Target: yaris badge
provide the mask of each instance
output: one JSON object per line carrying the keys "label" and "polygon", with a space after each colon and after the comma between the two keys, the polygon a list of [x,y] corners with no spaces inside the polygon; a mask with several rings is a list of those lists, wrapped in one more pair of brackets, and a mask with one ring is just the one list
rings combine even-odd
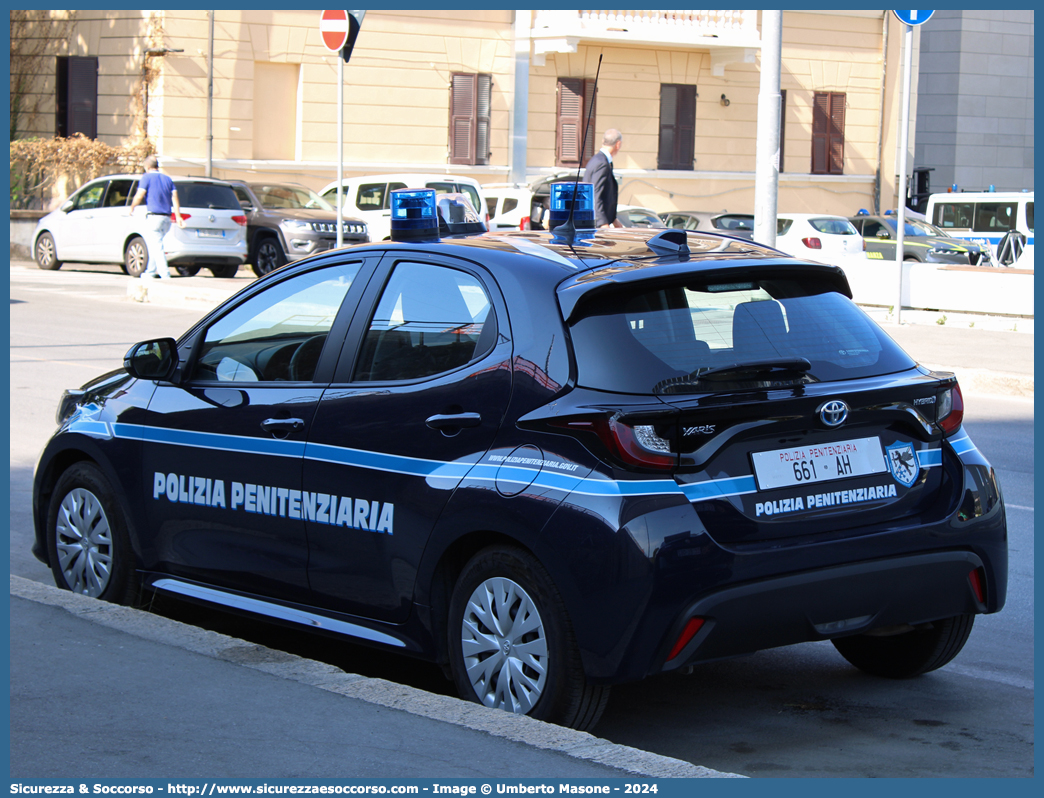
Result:
{"label": "yaris badge", "polygon": [[908,488],[912,486],[919,473],[919,463],[912,444],[908,443],[897,443],[886,448],[886,458],[889,469],[896,481]]}
{"label": "yaris badge", "polygon": [[822,405],[818,410],[822,423],[828,427],[838,427],[846,420],[849,410],[848,406],[844,402],[837,400],[833,400]]}

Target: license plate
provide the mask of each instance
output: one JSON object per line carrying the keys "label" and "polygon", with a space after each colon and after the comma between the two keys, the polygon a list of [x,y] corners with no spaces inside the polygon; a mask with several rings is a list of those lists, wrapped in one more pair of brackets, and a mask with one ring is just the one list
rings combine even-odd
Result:
{"label": "license plate", "polygon": [[755,475],[760,491],[839,479],[888,472],[879,439],[872,437],[809,446],[796,447],[752,454]]}
{"label": "license plate", "polygon": [[225,231],[220,229],[198,229],[197,232],[198,236],[203,237],[224,237]]}

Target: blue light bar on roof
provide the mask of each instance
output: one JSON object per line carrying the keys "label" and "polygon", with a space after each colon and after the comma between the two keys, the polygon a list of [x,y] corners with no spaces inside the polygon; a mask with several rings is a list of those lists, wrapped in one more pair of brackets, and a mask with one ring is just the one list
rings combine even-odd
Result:
{"label": "blue light bar on roof", "polygon": [[436,193],[434,189],[426,188],[422,189],[399,189],[391,192],[391,239],[396,241],[439,237],[439,223],[436,204]]}
{"label": "blue light bar on roof", "polygon": [[549,229],[553,230],[560,225],[565,224],[569,218],[570,206],[574,200],[574,188],[576,197],[576,206],[573,211],[573,228],[578,229],[589,229],[594,228],[593,196],[593,185],[589,183],[557,183],[551,185],[550,206],[549,210],[550,218]]}

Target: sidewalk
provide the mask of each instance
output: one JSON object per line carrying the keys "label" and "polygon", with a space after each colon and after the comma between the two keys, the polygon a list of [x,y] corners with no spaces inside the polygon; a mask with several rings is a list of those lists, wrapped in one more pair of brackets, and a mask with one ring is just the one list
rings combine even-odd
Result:
{"label": "sidewalk", "polygon": [[10,729],[10,778],[416,778],[567,778],[600,779],[737,777],[674,759],[607,742],[588,734],[381,680],[346,673],[332,666],[182,624],[160,616],[83,597],[41,583],[10,576]]}

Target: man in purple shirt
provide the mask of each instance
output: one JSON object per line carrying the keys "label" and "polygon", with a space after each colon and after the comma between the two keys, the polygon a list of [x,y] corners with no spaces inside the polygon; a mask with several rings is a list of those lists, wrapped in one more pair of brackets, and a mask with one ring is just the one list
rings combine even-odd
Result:
{"label": "man in purple shirt", "polygon": [[175,214],[179,228],[185,228],[185,222],[181,215],[180,206],[176,189],[171,178],[160,172],[158,166],[158,159],[154,156],[148,156],[145,161],[146,172],[139,181],[138,189],[131,203],[130,211],[133,215],[135,207],[144,201],[147,207],[146,230],[148,253],[148,265],[140,276],[144,279],[155,277],[167,279],[171,276],[163,248],[163,239],[171,226],[171,213]]}

